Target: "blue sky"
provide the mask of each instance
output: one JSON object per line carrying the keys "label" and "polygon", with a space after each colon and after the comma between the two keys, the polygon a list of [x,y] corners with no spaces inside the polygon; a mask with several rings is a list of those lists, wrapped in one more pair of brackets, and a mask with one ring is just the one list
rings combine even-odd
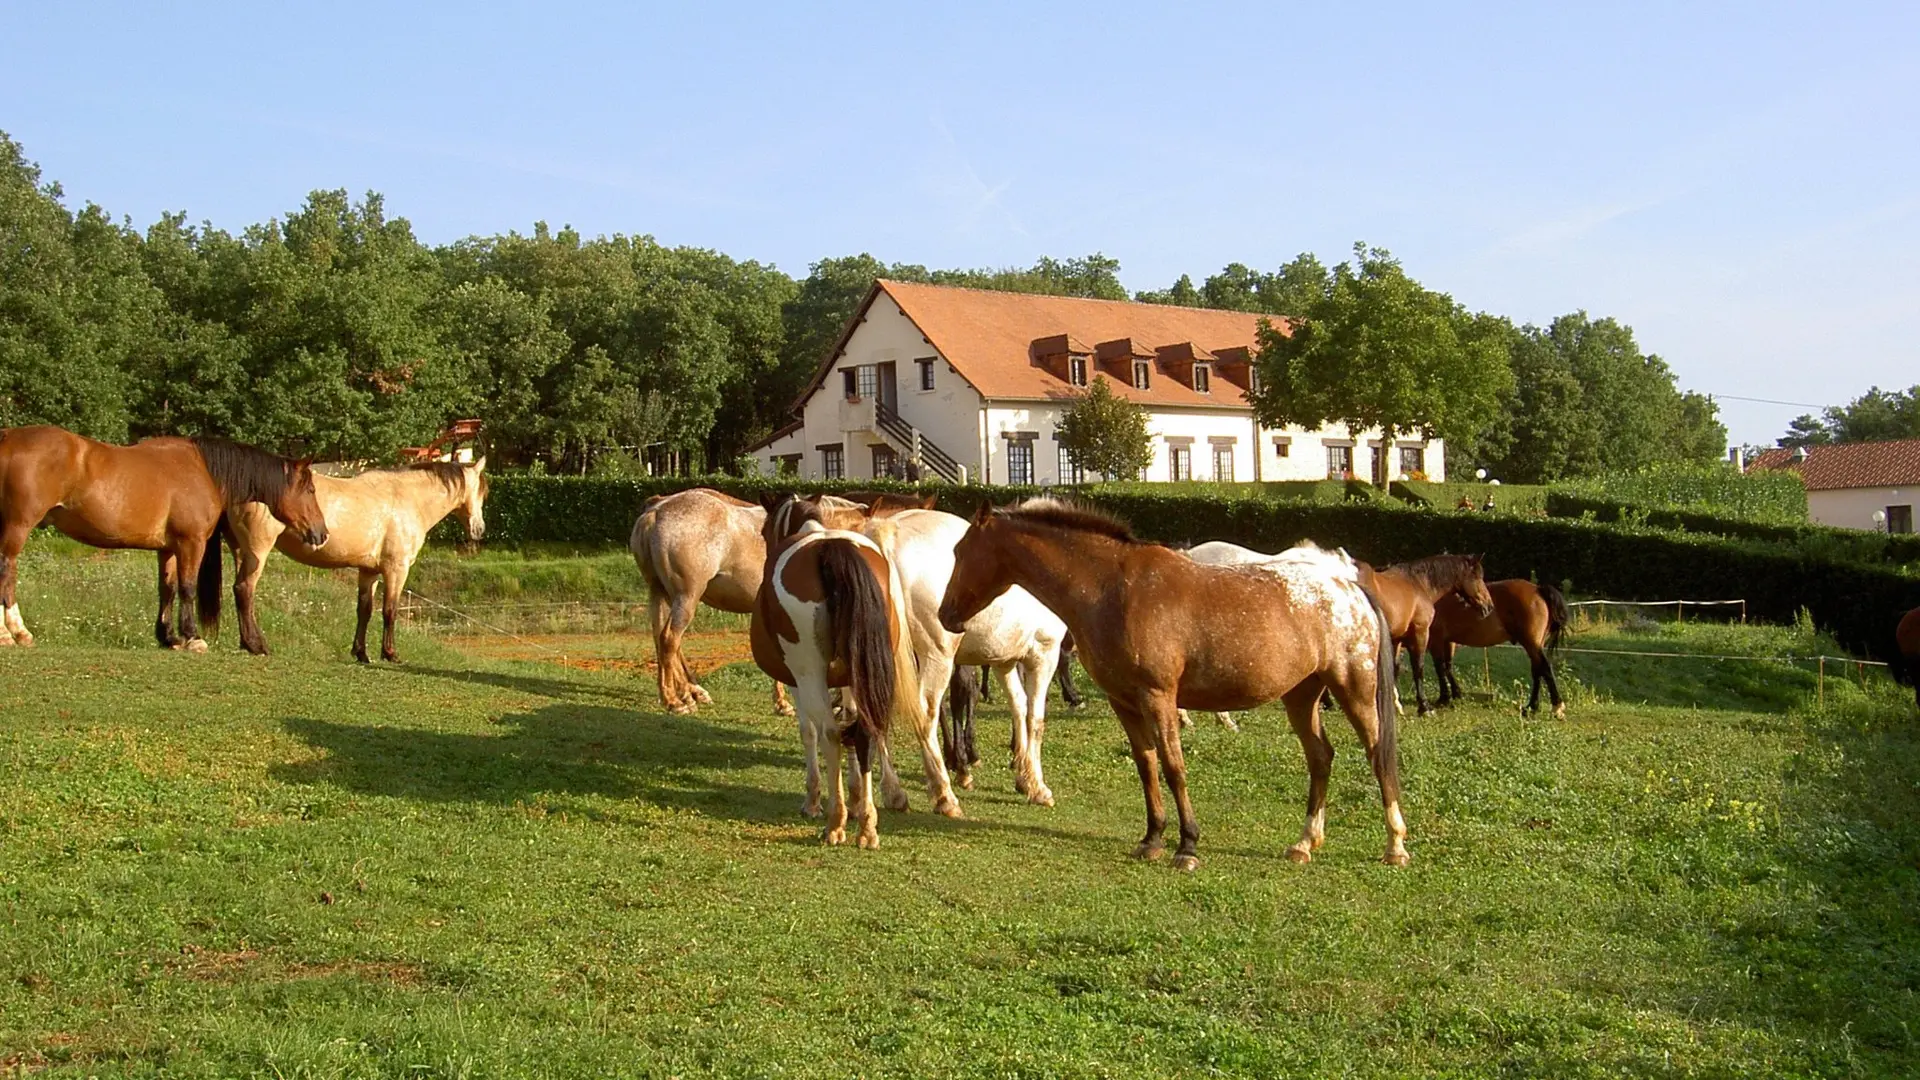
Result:
{"label": "blue sky", "polygon": [[[1184,271],[1200,278],[1233,260],[1268,269],[1305,250],[1335,262],[1359,239],[1391,249],[1417,278],[1473,307],[1537,322],[1578,308],[1619,318],[1677,370],[1685,388],[1821,404],[1920,378],[1920,5],[1304,5],[968,4],[924,12],[911,5],[536,5],[475,14],[469,5],[56,5],[0,0],[0,123],[68,193],[144,223],[169,209],[231,229],[287,211],[314,188],[378,189],[429,243],[550,223],[709,247],[802,274],[815,258],[859,252],[933,266],[1010,265],[1100,251],[1120,259],[1129,288],[1162,287]],[[1769,442],[1800,409],[1721,399],[1735,440]]]}

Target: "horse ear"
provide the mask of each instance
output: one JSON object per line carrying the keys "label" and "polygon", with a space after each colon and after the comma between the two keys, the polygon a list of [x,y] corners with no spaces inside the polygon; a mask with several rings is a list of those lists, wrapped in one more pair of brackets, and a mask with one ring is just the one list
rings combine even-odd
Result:
{"label": "horse ear", "polygon": [[972,524],[976,526],[985,526],[991,518],[993,510],[990,500],[982,500],[978,505],[972,519]]}
{"label": "horse ear", "polygon": [[924,495],[920,501],[922,509],[931,510],[937,508],[938,496],[934,495]]}
{"label": "horse ear", "polygon": [[486,468],[487,458],[483,455],[476,460],[473,464],[474,471],[477,473],[484,473]]}
{"label": "horse ear", "polygon": [[783,493],[763,491],[759,498],[760,504],[763,509],[770,512],[776,508],[786,497]]}

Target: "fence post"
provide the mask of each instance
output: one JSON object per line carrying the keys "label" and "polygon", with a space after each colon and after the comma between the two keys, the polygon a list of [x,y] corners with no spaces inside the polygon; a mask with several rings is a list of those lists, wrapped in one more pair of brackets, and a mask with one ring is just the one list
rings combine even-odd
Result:
{"label": "fence post", "polygon": [[1825,659],[1823,654],[1818,659],[1817,696],[1817,703],[1820,708],[1824,709],[1824,681]]}

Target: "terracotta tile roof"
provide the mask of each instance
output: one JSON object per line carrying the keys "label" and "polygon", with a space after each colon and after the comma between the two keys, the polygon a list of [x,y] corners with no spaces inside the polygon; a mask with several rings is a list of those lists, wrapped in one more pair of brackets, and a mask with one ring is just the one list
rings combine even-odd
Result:
{"label": "terracotta tile roof", "polygon": [[1795,461],[1792,449],[1775,449],[1766,451],[1752,459],[1751,468],[1786,469],[1799,472],[1808,491],[1818,491],[1870,487],[1920,485],[1920,438],[1889,441],[1853,443],[1808,447],[1804,461]]}
{"label": "terracotta tile roof", "polygon": [[[1247,409],[1248,359],[1258,348],[1257,327],[1265,315],[1140,303],[1023,294],[880,280],[860,310],[862,316],[880,291],[890,296],[946,361],[986,398],[997,400],[1070,400],[1084,391],[1067,381],[1068,352],[1088,355],[1089,377],[1105,379],[1116,395],[1146,405]],[[1191,389],[1191,365],[1195,359],[1215,362],[1208,394]],[[817,373],[801,401],[821,385],[859,320],[858,315]],[[1155,365],[1145,392],[1130,386],[1134,358],[1150,359]]]}

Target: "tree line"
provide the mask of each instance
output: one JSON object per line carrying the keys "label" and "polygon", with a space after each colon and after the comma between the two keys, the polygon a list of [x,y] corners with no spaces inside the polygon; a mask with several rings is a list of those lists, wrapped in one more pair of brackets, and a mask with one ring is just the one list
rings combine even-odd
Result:
{"label": "tree line", "polygon": [[1819,416],[1804,413],[1790,422],[1788,431],[1777,440],[1777,446],[1788,448],[1858,442],[1920,438],[1920,383],[1902,391],[1887,391],[1875,386],[1844,406],[1827,406]]}
{"label": "tree line", "polygon": [[[233,233],[171,213],[142,230],[89,202],[75,211],[12,139],[0,132],[0,427],[45,421],[114,442],[163,433],[214,433],[317,457],[391,459],[399,447],[425,443],[452,418],[483,417],[496,462],[567,472],[723,468],[775,428],[876,277],[980,288],[1257,311],[1300,320],[1318,351],[1275,345],[1263,351],[1262,415],[1283,419],[1296,405],[1448,437],[1454,465],[1483,465],[1512,482],[1551,480],[1718,455],[1726,439],[1709,400],[1679,391],[1664,361],[1640,351],[1627,326],[1574,312],[1543,328],[1467,311],[1414,281],[1385,252],[1358,247],[1355,261],[1330,268],[1306,254],[1268,273],[1235,263],[1202,280],[1129,295],[1111,257],[1045,258],[1026,268],[936,270],[857,255],[819,260],[798,280],[773,266],[700,248],[663,246],[648,236],[589,237],[546,226],[436,246],[424,245],[378,195],[317,190],[287,215]],[[1344,312],[1351,333],[1332,332]]]}

